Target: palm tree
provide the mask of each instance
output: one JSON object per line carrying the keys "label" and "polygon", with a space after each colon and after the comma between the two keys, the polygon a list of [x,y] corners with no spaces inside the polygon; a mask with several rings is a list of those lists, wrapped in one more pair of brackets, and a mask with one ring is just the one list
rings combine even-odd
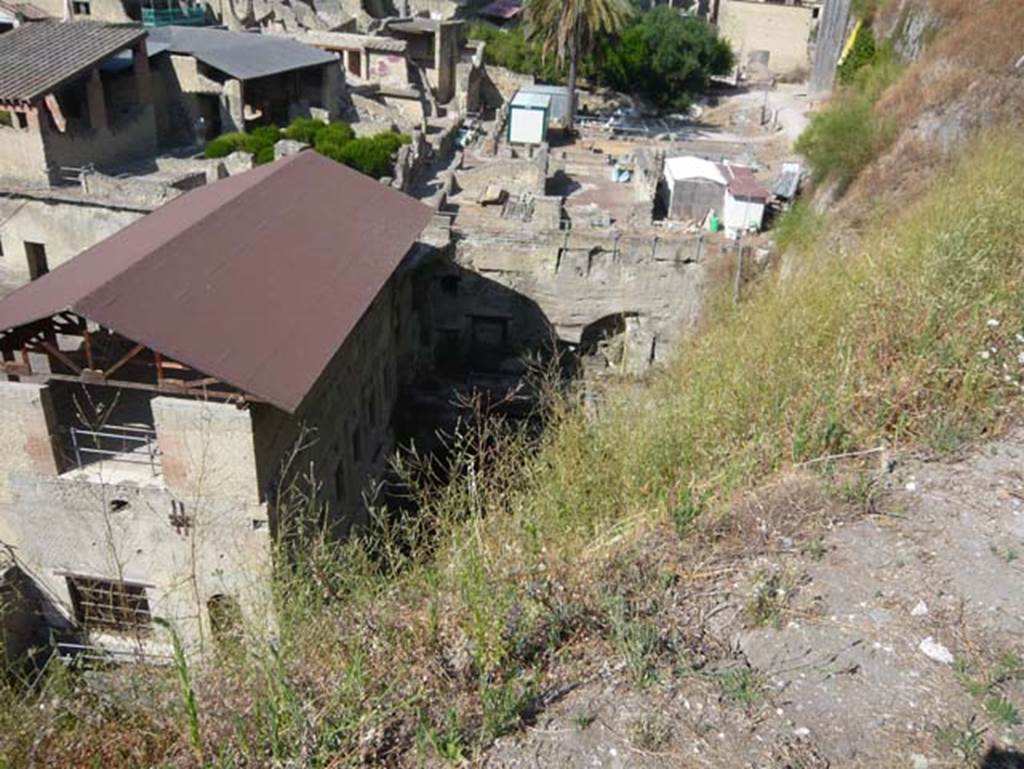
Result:
{"label": "palm tree", "polygon": [[580,55],[592,51],[601,35],[615,35],[622,31],[632,14],[632,8],[627,0],[527,0],[524,16],[527,39],[541,43],[546,54],[554,53],[562,67],[568,59],[569,113],[567,131],[573,131],[576,109],[576,85]]}

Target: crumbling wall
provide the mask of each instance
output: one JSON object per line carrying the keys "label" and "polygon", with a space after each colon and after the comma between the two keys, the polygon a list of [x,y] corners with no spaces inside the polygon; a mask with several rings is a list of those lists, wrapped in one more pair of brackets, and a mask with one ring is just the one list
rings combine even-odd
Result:
{"label": "crumbling wall", "polygon": [[112,167],[130,160],[150,157],[156,153],[157,143],[157,133],[155,111],[152,103],[137,106],[130,116],[125,116],[114,122],[106,129],[95,129],[62,133],[53,128],[48,128],[43,133],[43,142],[52,177],[55,181],[61,177],[60,168],[79,168],[89,166],[101,169]]}
{"label": "crumbling wall", "polygon": [[496,185],[510,194],[528,194],[541,195],[545,194],[548,155],[546,151],[538,151],[533,158],[510,158],[491,161],[466,169],[456,171],[455,181],[464,196],[474,200],[478,198],[489,185]]}
{"label": "crumbling wall", "polygon": [[578,345],[585,327],[607,316],[628,315],[639,317],[629,356],[649,362],[663,361],[673,346],[694,327],[702,312],[706,275],[705,261],[708,255],[701,235],[670,239],[629,235],[616,230],[578,230],[564,231],[526,228],[519,231],[466,231],[457,242],[457,262],[535,302],[562,340]]}
{"label": "crumbling wall", "polygon": [[485,69],[486,77],[482,85],[482,95],[489,106],[497,106],[509,102],[518,90],[522,87],[530,86],[535,84],[535,78],[531,75],[517,73],[505,68],[489,64]]}

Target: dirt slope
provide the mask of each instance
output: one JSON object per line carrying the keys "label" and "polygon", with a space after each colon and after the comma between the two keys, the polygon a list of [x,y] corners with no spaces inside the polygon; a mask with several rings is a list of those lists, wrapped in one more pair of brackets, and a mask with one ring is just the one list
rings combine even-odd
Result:
{"label": "dirt slope", "polygon": [[885,468],[844,474],[841,480],[822,480],[821,476],[794,478],[741,503],[731,518],[699,532],[704,556],[678,548],[667,532],[651,532],[637,578],[657,587],[637,601],[647,606],[645,620],[660,629],[659,643],[648,644],[652,674],[640,682],[635,671],[644,645],[624,639],[625,664],[602,664],[599,658],[567,665],[561,697],[524,733],[499,741],[483,762],[490,768],[565,767],[881,767],[1024,766],[1024,755],[1011,752],[1024,738],[1024,570],[1024,430],[1018,430],[956,462],[883,458]]}

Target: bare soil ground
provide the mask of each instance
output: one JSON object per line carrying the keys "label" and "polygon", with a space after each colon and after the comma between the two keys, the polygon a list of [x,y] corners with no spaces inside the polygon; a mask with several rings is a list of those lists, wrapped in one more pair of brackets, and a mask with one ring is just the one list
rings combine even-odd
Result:
{"label": "bare soil ground", "polygon": [[698,527],[680,542],[671,529],[652,531],[629,564],[609,571],[632,583],[631,613],[606,646],[583,649],[565,662],[560,685],[549,689],[548,706],[526,731],[499,740],[482,761],[490,769],[602,767],[886,767],[1024,767],[1024,754],[1014,752],[1024,740],[1024,451],[1024,429],[1019,429],[957,461],[890,457],[882,452],[860,459],[860,468],[816,465],[736,504],[729,516]]}

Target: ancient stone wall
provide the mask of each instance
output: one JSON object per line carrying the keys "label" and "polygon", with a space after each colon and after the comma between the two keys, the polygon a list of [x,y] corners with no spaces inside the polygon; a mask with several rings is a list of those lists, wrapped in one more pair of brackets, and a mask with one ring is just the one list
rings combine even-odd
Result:
{"label": "ancient stone wall", "polygon": [[562,341],[578,345],[587,327],[609,316],[631,316],[637,318],[630,356],[645,365],[664,360],[674,345],[694,327],[702,310],[707,277],[705,263],[709,254],[701,235],[676,237],[626,235],[616,230],[544,230],[525,227],[521,230],[467,231],[456,242],[457,263],[533,302]]}

